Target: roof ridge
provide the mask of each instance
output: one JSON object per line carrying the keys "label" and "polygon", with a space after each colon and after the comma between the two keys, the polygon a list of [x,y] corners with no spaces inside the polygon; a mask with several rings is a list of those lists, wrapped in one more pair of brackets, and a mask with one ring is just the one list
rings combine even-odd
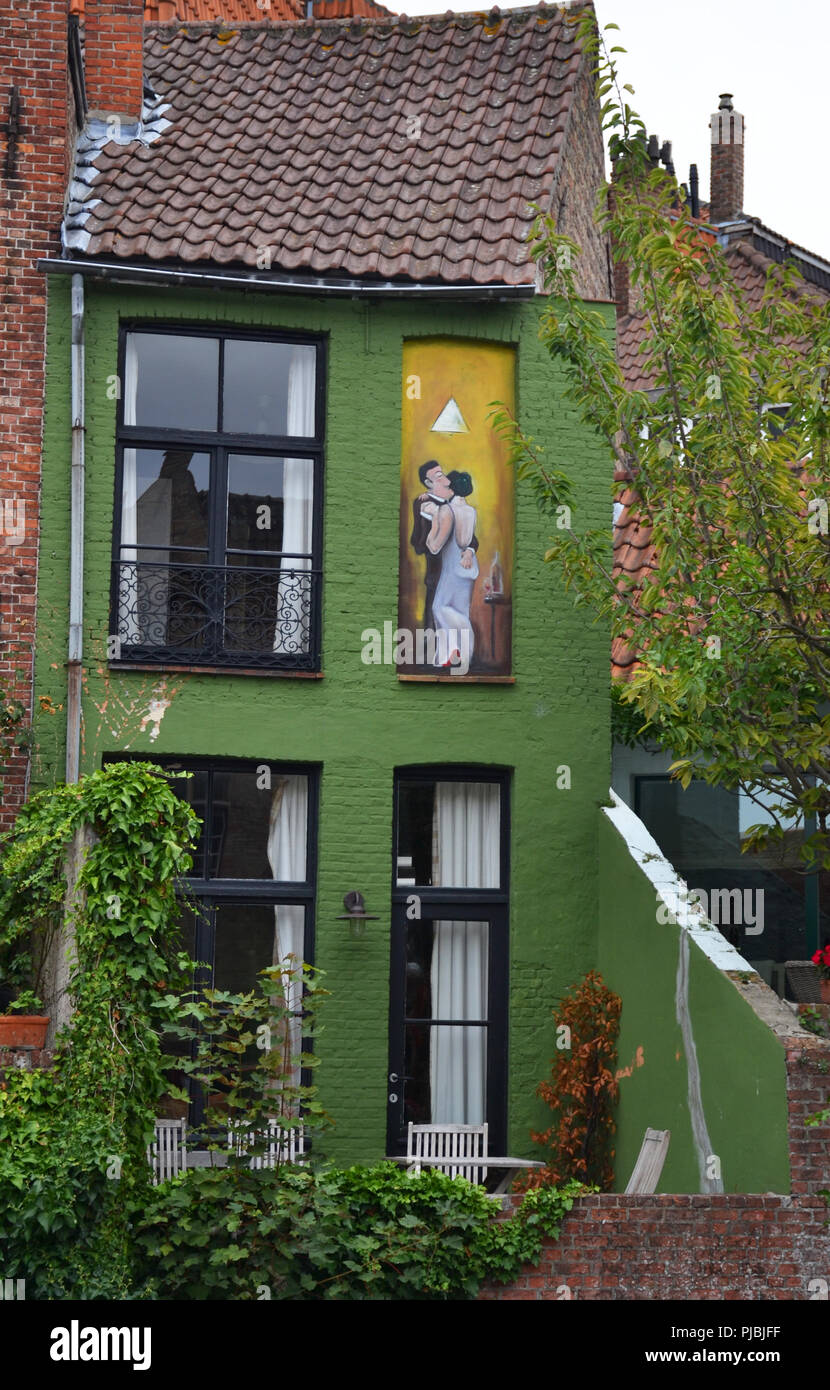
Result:
{"label": "roof ridge", "polygon": [[381,15],[359,15],[339,17],[316,16],[291,19],[271,19],[232,21],[217,18],[210,20],[164,20],[145,21],[144,31],[171,30],[178,32],[203,31],[237,32],[290,29],[295,30],[337,27],[357,27],[386,28],[410,26],[432,28],[434,23],[446,24],[453,20],[465,21],[464,27],[472,28],[477,24],[485,24],[495,16],[502,22],[510,23],[515,19],[527,19],[531,17],[555,17],[564,13],[576,13],[585,8],[593,8],[594,0],[563,0],[559,3],[551,3],[541,0],[539,4],[501,10],[498,5],[469,11],[455,11],[451,9],[433,14],[408,16],[404,13]]}

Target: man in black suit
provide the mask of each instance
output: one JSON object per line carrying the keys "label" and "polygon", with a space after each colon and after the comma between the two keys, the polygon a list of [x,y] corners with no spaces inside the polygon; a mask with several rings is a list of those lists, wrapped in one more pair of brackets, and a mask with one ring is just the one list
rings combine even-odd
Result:
{"label": "man in black suit", "polygon": [[[435,460],[430,460],[421,465],[418,471],[421,484],[428,490],[416,497],[413,503],[413,531],[410,539],[416,555],[426,555],[425,596],[423,627],[426,631],[433,628],[432,608],[434,595],[441,572],[441,552],[432,553],[427,546],[427,541],[437,509],[449,504],[454,494],[440,464]],[[461,563],[466,568],[471,566],[473,553],[478,549],[478,539],[474,534],[470,546],[463,552]]]}

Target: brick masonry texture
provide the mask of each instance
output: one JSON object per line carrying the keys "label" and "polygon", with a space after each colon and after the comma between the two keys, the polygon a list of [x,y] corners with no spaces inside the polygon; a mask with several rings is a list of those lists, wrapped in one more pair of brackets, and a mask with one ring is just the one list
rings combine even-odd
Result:
{"label": "brick masonry texture", "polygon": [[143,13],[138,0],[94,0],[88,5],[85,21],[84,73],[89,115],[102,115],[105,119],[115,114],[129,121],[137,121],[141,115],[143,83],[142,58]]}
{"label": "brick masonry texture", "polygon": [[45,1070],[51,1068],[53,1061],[53,1053],[47,1049],[36,1049],[0,1048],[0,1086],[6,1072],[12,1069],[37,1070]]}
{"label": "brick masonry texture", "polygon": [[740,217],[743,206],[744,172],[744,143],[731,144],[713,144],[711,148],[711,173],[710,220],[716,224]]}
{"label": "brick masonry texture", "polygon": [[[145,23],[169,23],[177,20],[187,22],[213,22],[222,21],[229,24],[267,22],[304,19],[306,9],[305,0],[147,0],[143,7]],[[372,0],[314,0],[314,16],[337,18],[387,15],[394,12]],[[70,12],[83,18],[85,9],[84,0],[70,0]]]}
{"label": "brick masonry texture", "polygon": [[[830,1188],[830,1124],[807,1129],[803,1119],[829,1104],[828,1044],[811,1040],[787,1048],[792,1191],[782,1195],[670,1195],[636,1196],[600,1194],[580,1199],[565,1219],[558,1241],[546,1241],[539,1267],[526,1267],[514,1285],[488,1287],[480,1296],[486,1300],[685,1300],[809,1300],[818,1296],[810,1281],[830,1281],[830,1206],[819,1193]],[[507,1210],[519,1199],[511,1198],[504,1206]]]}
{"label": "brick masonry texture", "polygon": [[[39,259],[60,250],[59,229],[75,131],[66,73],[66,6],[59,0],[4,0],[0,28],[0,127],[9,119],[10,87],[19,89],[19,133],[16,150],[10,151],[8,133],[0,134],[0,340],[3,345],[0,384],[0,517],[24,520],[22,543],[9,544],[8,525],[0,527],[0,683],[8,696],[31,710],[32,648],[34,643],[46,304],[46,285],[36,266]],[[17,754],[5,774],[0,830],[8,829],[26,792],[27,758]]]}

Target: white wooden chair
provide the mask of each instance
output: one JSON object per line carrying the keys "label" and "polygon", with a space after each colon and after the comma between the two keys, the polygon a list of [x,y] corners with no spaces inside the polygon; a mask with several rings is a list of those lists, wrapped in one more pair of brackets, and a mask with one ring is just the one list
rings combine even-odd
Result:
{"label": "white wooden chair", "polygon": [[670,1141],[670,1130],[658,1131],[647,1127],[641,1149],[625,1191],[626,1194],[651,1194],[655,1193],[664,1165]]}
{"label": "white wooden chair", "polygon": [[[273,1119],[268,1122],[265,1137],[265,1151],[251,1156],[249,1164],[250,1169],[273,1168],[283,1163],[302,1163],[305,1155],[305,1132],[302,1126],[282,1128],[277,1120]],[[245,1156],[254,1135],[252,1127],[242,1120],[230,1126],[228,1132],[228,1150],[239,1156]]]}
{"label": "white wooden chair", "polygon": [[154,1140],[148,1147],[147,1156],[152,1168],[154,1185],[171,1178],[186,1169],[186,1119],[156,1120]]}
{"label": "white wooden chair", "polygon": [[421,1172],[419,1159],[446,1160],[439,1163],[432,1163],[428,1166],[438,1168],[452,1177],[461,1176],[476,1184],[482,1184],[487,1176],[488,1127],[486,1123],[478,1126],[455,1124],[434,1125],[430,1124],[420,1125],[410,1122],[408,1126],[407,1149],[407,1158],[411,1163],[407,1171]]}

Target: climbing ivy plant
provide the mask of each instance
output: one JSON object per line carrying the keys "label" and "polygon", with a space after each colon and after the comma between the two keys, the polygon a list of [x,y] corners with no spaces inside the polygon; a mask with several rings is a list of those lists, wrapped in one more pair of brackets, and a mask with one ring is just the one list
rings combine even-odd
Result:
{"label": "climbing ivy plant", "polygon": [[[6,1261],[35,1281],[35,1296],[121,1297],[129,1286],[129,1210],[149,1183],[146,1146],[158,1098],[166,1086],[160,1038],[176,1015],[179,993],[190,986],[191,961],[179,948],[177,887],[192,865],[191,848],[200,827],[197,816],[175,793],[170,777],[148,763],[118,763],[71,784],[38,794],[22,809],[0,856],[0,978],[22,981],[21,960],[33,972],[68,911],[74,925],[75,956],[70,975],[71,1022],[58,1038],[54,1070],[35,1074],[9,1070],[0,1086],[0,1244],[6,1243]],[[72,891],[67,887],[67,850],[83,826],[92,833]]]}

